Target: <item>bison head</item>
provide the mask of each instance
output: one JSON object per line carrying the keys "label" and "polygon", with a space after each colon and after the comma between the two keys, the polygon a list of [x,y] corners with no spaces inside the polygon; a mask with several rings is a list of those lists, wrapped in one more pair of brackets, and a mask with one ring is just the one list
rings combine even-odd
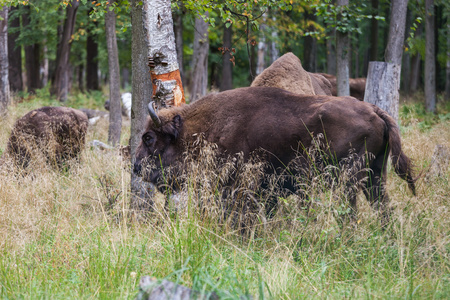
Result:
{"label": "bison head", "polygon": [[149,103],[149,110],[151,118],[148,122],[145,132],[143,133],[141,141],[136,151],[134,169],[134,173],[142,177],[145,181],[157,184],[163,179],[163,170],[169,166],[173,166],[181,155],[179,147],[179,138],[182,125],[182,119],[180,115],[176,114],[172,116],[160,119],[155,112],[152,103]]}

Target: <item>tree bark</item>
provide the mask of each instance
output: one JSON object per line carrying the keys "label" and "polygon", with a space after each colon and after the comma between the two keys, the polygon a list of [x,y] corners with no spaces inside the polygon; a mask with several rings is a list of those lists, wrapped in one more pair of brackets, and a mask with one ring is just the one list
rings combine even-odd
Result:
{"label": "tree bark", "polygon": [[[309,35],[305,37],[304,45],[303,60],[302,64],[305,70],[309,72],[316,72],[316,60],[317,46],[317,42],[315,38],[314,38],[310,35]],[[314,13],[311,13],[307,11],[305,13],[305,18],[306,20],[315,21],[316,19]],[[314,26],[310,25],[307,30],[310,31],[314,31]]]}
{"label": "tree bark", "polygon": [[[86,53],[86,89],[89,91],[95,90],[99,90],[98,65],[98,37],[94,30],[87,30]],[[96,29],[98,25],[97,22],[89,18],[89,22],[92,22],[92,24]],[[89,16],[92,9],[87,12]]]}
{"label": "tree bark", "polygon": [[406,21],[407,9],[408,0],[393,0],[392,5],[390,17],[390,22],[388,40],[387,46],[385,52],[385,61],[388,62],[401,65],[403,52],[404,52],[405,28]]}
{"label": "tree bark", "polygon": [[222,77],[220,89],[222,91],[228,90],[232,89],[232,69],[233,67],[231,59],[232,59],[231,51],[232,47],[232,24],[228,28],[224,24],[223,39],[223,53],[224,53],[222,57],[223,61],[222,72]]}
{"label": "tree bark", "polygon": [[108,142],[114,146],[120,143],[120,139],[122,122],[121,107],[120,82],[120,73],[118,53],[116,34],[116,15],[110,2],[107,7],[107,11],[105,17],[105,29],[108,57],[109,84],[110,98],[109,130],[108,133]]}
{"label": "tree bark", "polygon": [[[376,18],[372,18],[371,21],[370,43],[370,61],[377,61],[378,59],[378,29],[378,21]],[[371,0],[373,14],[378,15],[379,1],[377,0]]]}
{"label": "tree bark", "polygon": [[398,91],[400,87],[397,79],[400,76],[401,66],[397,64],[382,62],[370,62],[369,65],[368,75],[365,93],[364,97],[364,101],[374,104],[386,111],[398,122],[399,95]]}
{"label": "tree bark", "polygon": [[9,64],[8,61],[8,6],[4,5],[0,12],[0,115],[4,115],[10,102],[10,91],[8,71]]}
{"label": "tree bark", "polygon": [[178,106],[185,102],[184,93],[181,80],[176,51],[175,39],[173,29],[173,23],[170,0],[145,0],[143,8],[143,19],[145,36],[148,46],[148,57],[152,83],[153,87],[153,99],[158,107],[165,106]]}
{"label": "tree bark", "polygon": [[[337,68],[337,96],[350,96],[349,79],[349,59],[350,55],[349,50],[349,34],[336,31],[336,50],[337,60],[336,64]],[[349,4],[349,0],[338,0],[337,3],[338,6],[346,6]]]}
{"label": "tree bark", "polygon": [[446,63],[446,72],[445,91],[445,100],[450,100],[450,22],[448,22],[447,27],[447,40]]}
{"label": "tree bark", "polygon": [[434,28],[435,24],[434,13],[434,0],[425,0],[425,10],[426,14],[425,21],[425,34],[426,38],[425,55],[425,102],[427,111],[435,113],[436,108],[436,67],[435,63],[436,59],[435,46],[435,33]]}
{"label": "tree bark", "polygon": [[[39,59],[40,53],[40,43],[35,43],[33,44],[29,44],[24,47],[25,53],[26,82],[27,88],[28,93],[34,93],[36,89],[41,88],[40,81],[40,75],[39,71],[40,65]],[[26,8],[26,13],[22,17],[23,27],[29,27],[31,22],[31,9],[28,5]],[[32,28],[29,29],[32,30]]]}
{"label": "tree bark", "polygon": [[180,9],[180,10],[174,13],[174,31],[176,47],[177,59],[181,78],[183,79],[184,74],[183,65],[183,11],[183,6],[182,1],[179,1]]}
{"label": "tree bark", "polygon": [[409,90],[410,93],[413,93],[417,91],[419,87],[419,85],[421,74],[421,57],[418,53],[414,55],[413,55],[411,59],[411,71],[409,81],[410,85]]}
{"label": "tree bark", "polygon": [[[142,10],[142,6],[138,4],[141,0],[133,0],[131,12],[132,32],[132,42],[131,46],[132,56],[132,96],[131,119],[130,152],[132,166],[134,163],[136,150],[141,140],[148,114],[147,105],[150,99],[152,92],[152,87],[150,79],[148,75],[149,70],[146,64],[147,58],[147,44],[143,27]],[[131,190],[130,209],[137,211],[149,211],[153,205],[151,198],[154,192],[154,187],[150,184],[145,182],[133,172],[131,172]]]}
{"label": "tree bark", "polygon": [[[15,43],[19,36],[20,30],[20,18],[21,17],[17,16],[13,18],[9,18],[9,24],[10,22],[8,37],[8,52],[9,72],[9,76],[10,90],[14,92],[23,91],[22,68],[22,54],[21,47]],[[10,12],[10,16],[12,11],[17,10],[15,7],[11,7]],[[13,33],[12,34],[11,29],[18,30]]]}
{"label": "tree bark", "polygon": [[192,68],[190,94],[190,102],[192,103],[206,94],[208,85],[208,59],[209,47],[208,24],[200,17],[196,17],[195,21],[193,54],[192,63]]}
{"label": "tree bark", "polygon": [[336,31],[333,27],[330,32],[329,37],[326,41],[327,55],[327,73],[331,75],[336,75],[336,60],[337,62],[336,51],[335,43],[336,39]]}
{"label": "tree bark", "polygon": [[66,11],[66,16],[62,36],[58,46],[57,52],[56,65],[55,73],[52,81],[52,85],[50,91],[51,94],[56,96],[59,101],[66,102],[69,90],[69,84],[70,70],[69,59],[71,44],[70,40],[73,33],[76,20],[77,9],[78,9],[80,2],[76,0],[72,0],[67,6]]}

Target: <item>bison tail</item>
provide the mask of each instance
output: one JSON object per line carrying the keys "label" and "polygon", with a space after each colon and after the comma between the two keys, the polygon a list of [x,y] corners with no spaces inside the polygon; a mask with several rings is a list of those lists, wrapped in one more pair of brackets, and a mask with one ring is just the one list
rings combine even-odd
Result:
{"label": "bison tail", "polygon": [[408,156],[402,151],[401,140],[399,131],[398,126],[393,118],[386,112],[380,108],[376,107],[376,112],[381,119],[385,122],[386,126],[386,131],[388,138],[388,147],[390,148],[391,160],[394,167],[395,172],[403,179],[408,183],[409,188],[415,196],[416,194],[415,182],[418,178],[414,178],[414,167],[412,162]]}

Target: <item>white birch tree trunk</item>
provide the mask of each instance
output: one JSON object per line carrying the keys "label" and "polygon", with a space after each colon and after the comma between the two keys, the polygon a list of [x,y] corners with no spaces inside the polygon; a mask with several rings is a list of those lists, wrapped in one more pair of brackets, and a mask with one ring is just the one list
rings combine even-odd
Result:
{"label": "white birch tree trunk", "polygon": [[143,3],[143,20],[145,36],[148,46],[148,50],[147,54],[150,70],[153,89],[153,99],[158,107],[165,106],[178,106],[185,102],[184,95],[177,58],[175,39],[173,28],[173,23],[170,0],[145,0]]}
{"label": "white birch tree trunk", "polygon": [[0,13],[0,68],[0,115],[6,114],[6,110],[10,102],[10,90],[8,70],[9,67],[8,56],[8,6],[4,5]]}

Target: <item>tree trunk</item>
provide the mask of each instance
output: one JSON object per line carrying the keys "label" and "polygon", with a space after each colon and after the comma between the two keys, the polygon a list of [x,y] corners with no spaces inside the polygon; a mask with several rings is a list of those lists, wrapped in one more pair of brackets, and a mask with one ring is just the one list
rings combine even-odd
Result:
{"label": "tree trunk", "polygon": [[176,47],[177,59],[181,78],[183,79],[184,74],[183,65],[183,21],[183,6],[182,1],[179,1],[180,10],[175,13],[174,14],[174,31]]}
{"label": "tree trunk", "polygon": [[185,102],[184,95],[177,58],[175,40],[173,29],[173,23],[170,0],[144,0],[143,15],[144,30],[148,46],[148,57],[152,83],[153,87],[153,99],[156,103],[158,107],[165,106],[178,106]]}
{"label": "tree trunk", "polygon": [[190,92],[190,101],[191,103],[205,95],[206,95],[208,84],[208,58],[209,48],[208,25],[201,17],[196,17],[195,21],[193,54],[192,63],[192,68]]}
{"label": "tree trunk", "polygon": [[448,22],[447,27],[447,38],[446,42],[447,42],[446,61],[446,72],[445,91],[445,99],[446,101],[450,100],[450,22]]}
{"label": "tree trunk", "polygon": [[121,129],[122,123],[121,106],[120,83],[120,73],[118,53],[116,34],[116,15],[114,10],[109,9],[113,7],[108,3],[105,19],[105,29],[108,57],[109,84],[110,98],[109,128],[108,135],[108,142],[114,146],[120,142]]}
{"label": "tree trunk", "polygon": [[370,62],[369,65],[368,75],[365,93],[364,97],[364,101],[374,104],[386,111],[398,122],[399,92],[398,94],[399,87],[399,83],[398,79],[400,75],[401,66],[397,64],[382,62]]}
{"label": "tree trunk", "polygon": [[[152,87],[148,73],[148,68],[146,64],[147,58],[147,44],[143,27],[142,12],[142,6],[137,5],[141,0],[133,0],[131,12],[132,32],[132,42],[131,46],[132,56],[132,96],[131,119],[130,152],[132,166],[134,163],[136,150],[141,140],[148,114],[147,105],[150,99],[152,92]],[[137,211],[149,211],[153,204],[151,200],[154,190],[152,185],[145,182],[133,172],[131,172],[131,190],[130,209]]]}
{"label": "tree trunk", "polygon": [[[24,47],[25,53],[26,82],[27,88],[28,93],[34,93],[36,89],[41,88],[40,81],[40,75],[39,71],[40,65],[39,59],[40,55],[40,43],[35,43],[33,44],[27,45]],[[30,25],[31,12],[31,8],[27,5],[26,12],[22,18],[23,27],[29,27]],[[29,29],[32,30],[32,28]]]}
{"label": "tree trunk", "polygon": [[[20,32],[20,18],[21,17],[17,16],[9,20],[10,24],[9,28],[18,30],[14,33],[8,32],[8,51],[9,73],[9,79],[10,87],[11,91],[16,92],[23,90],[22,69],[22,55],[21,46],[17,45],[16,41],[19,36]],[[12,6],[10,12],[18,9]]]}
{"label": "tree trunk", "polygon": [[9,64],[8,61],[8,6],[4,5],[0,13],[0,115],[4,115],[10,102],[10,91],[8,71]]}
{"label": "tree trunk", "polygon": [[232,89],[232,69],[233,67],[231,59],[232,59],[232,32],[232,26],[230,22],[228,27],[224,24],[223,39],[223,53],[222,60],[223,58],[222,75],[222,79],[220,89],[222,91],[228,90]]}
{"label": "tree trunk", "polygon": [[[337,96],[350,96],[349,79],[349,59],[350,55],[349,50],[349,34],[336,31],[336,38],[337,72]],[[346,6],[349,4],[349,0],[338,0],[337,3],[338,6]]]}
{"label": "tree trunk", "polygon": [[[316,60],[317,46],[317,42],[315,38],[310,35],[309,35],[305,37],[304,46],[303,59],[302,64],[305,70],[309,72],[316,72]],[[314,13],[311,13],[307,11],[305,13],[305,20],[315,21],[316,19]],[[309,31],[314,31],[314,27],[315,26],[311,25],[306,29]]]}
{"label": "tree trunk", "polygon": [[69,91],[69,83],[70,71],[69,58],[71,45],[70,41],[73,33],[76,20],[77,9],[78,9],[80,2],[76,0],[72,0],[70,4],[66,7],[66,16],[62,36],[57,49],[56,67],[54,77],[52,81],[52,85],[50,90],[51,94],[56,96],[58,100],[63,102],[67,100],[67,96]]}
{"label": "tree trunk", "polygon": [[[378,21],[376,18],[372,18],[371,21],[370,42],[370,61],[377,61],[378,59]],[[371,0],[372,8],[372,12],[374,15],[378,15],[379,0]]]}
{"label": "tree trunk", "polygon": [[[98,37],[94,30],[87,30],[86,53],[86,87],[87,91],[99,90],[98,65]],[[98,25],[97,22],[89,18],[89,22],[91,22],[96,29]],[[89,16],[92,9],[87,12]]]}
{"label": "tree trunk", "polygon": [[421,74],[421,56],[418,54],[416,54],[412,56],[411,61],[411,71],[409,81],[410,85],[409,89],[410,93],[413,93],[417,91],[419,87],[420,78]]}
{"label": "tree trunk", "polygon": [[[278,40],[278,32],[277,32],[275,27],[273,28],[272,29],[271,37],[270,50],[270,64],[271,64],[276,60],[279,58],[279,53],[276,42],[274,42]],[[276,19],[273,15],[272,19],[275,23]]]}
{"label": "tree trunk", "polygon": [[425,55],[425,102],[427,111],[435,113],[436,108],[436,69],[435,62],[436,58],[435,47],[435,33],[434,28],[435,24],[434,13],[434,0],[425,0],[425,9],[426,13],[425,22],[425,34],[426,38]]}
{"label": "tree trunk", "polygon": [[332,75],[336,75],[336,63],[337,59],[336,54],[336,49],[335,45],[336,37],[336,30],[333,28],[330,33],[329,37],[326,41],[327,55],[327,73]]}
{"label": "tree trunk", "polygon": [[41,78],[41,86],[44,87],[48,84],[49,72],[49,67],[48,50],[47,45],[43,45],[43,58],[41,63],[41,67],[40,67],[42,71]]}
{"label": "tree trunk", "polygon": [[390,21],[388,41],[387,46],[385,52],[385,61],[391,63],[401,65],[402,59],[402,55],[404,51],[405,29],[407,9],[408,0],[393,0],[392,5],[390,17]]}
{"label": "tree trunk", "polygon": [[[402,77],[400,82],[401,84],[400,86],[401,90],[408,94],[410,93],[410,83],[408,80],[409,77],[411,72],[411,56],[409,51],[405,52],[402,58],[402,66],[401,77]],[[408,8],[407,13],[405,29],[405,40],[409,37],[410,33],[410,29],[412,25],[413,20],[411,11]]]}

